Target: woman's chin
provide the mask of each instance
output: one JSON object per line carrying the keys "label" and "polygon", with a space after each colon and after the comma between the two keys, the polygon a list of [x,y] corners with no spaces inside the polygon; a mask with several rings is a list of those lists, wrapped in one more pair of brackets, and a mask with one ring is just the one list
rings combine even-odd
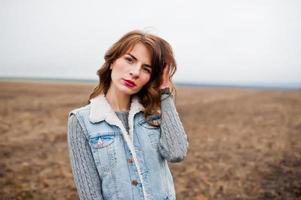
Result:
{"label": "woman's chin", "polygon": [[126,86],[124,86],[120,91],[124,93],[125,95],[129,95],[130,96],[136,94],[137,92],[139,92],[134,89],[130,88]]}

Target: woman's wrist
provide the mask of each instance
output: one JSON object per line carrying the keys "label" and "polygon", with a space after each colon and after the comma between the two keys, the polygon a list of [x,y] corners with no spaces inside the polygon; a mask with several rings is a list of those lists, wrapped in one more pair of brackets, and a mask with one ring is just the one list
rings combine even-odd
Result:
{"label": "woman's wrist", "polygon": [[166,88],[161,88],[160,90],[160,94],[163,95],[164,94],[171,95],[171,91],[169,87],[164,87]]}
{"label": "woman's wrist", "polygon": [[161,98],[161,102],[162,101],[172,96],[171,89],[168,87],[160,89]]}

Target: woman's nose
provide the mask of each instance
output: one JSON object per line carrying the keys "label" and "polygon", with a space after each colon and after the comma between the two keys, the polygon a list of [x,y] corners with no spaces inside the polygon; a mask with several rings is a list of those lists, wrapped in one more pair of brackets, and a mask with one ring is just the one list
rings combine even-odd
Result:
{"label": "woman's nose", "polygon": [[136,65],[132,67],[130,71],[130,75],[134,77],[135,78],[139,77],[140,71],[140,66]]}

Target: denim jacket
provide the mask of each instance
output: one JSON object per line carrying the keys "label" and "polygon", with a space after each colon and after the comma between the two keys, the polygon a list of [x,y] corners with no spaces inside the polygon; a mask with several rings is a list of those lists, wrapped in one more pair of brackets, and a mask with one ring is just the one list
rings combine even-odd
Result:
{"label": "denim jacket", "polygon": [[[91,99],[89,105],[71,111],[69,115],[74,114],[77,118],[89,143],[102,185],[102,194],[104,199],[122,199],[126,200],[132,197],[136,199],[158,200],[165,199],[175,199],[175,190],[172,175],[168,166],[167,161],[159,152],[158,147],[160,136],[160,126],[153,126],[145,121],[143,112],[144,108],[139,102],[137,98],[132,98],[129,114],[129,132],[127,132],[123,125],[114,112],[103,94]],[[155,123],[160,125],[160,116],[151,118]]]}

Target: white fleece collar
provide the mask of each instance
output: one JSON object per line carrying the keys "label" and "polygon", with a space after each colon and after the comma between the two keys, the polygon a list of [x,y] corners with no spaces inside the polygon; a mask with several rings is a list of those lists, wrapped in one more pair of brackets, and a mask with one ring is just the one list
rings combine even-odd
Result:
{"label": "white fleece collar", "polygon": [[[91,105],[90,116],[89,114],[89,119],[91,123],[96,123],[104,120],[111,124],[115,125],[119,125],[120,120],[118,119],[116,115],[103,93],[90,100]],[[133,117],[135,114],[139,112],[144,110],[144,109],[143,105],[139,103],[138,97],[134,96],[132,99],[130,107],[129,116]],[[129,122],[132,120],[130,118]]]}

